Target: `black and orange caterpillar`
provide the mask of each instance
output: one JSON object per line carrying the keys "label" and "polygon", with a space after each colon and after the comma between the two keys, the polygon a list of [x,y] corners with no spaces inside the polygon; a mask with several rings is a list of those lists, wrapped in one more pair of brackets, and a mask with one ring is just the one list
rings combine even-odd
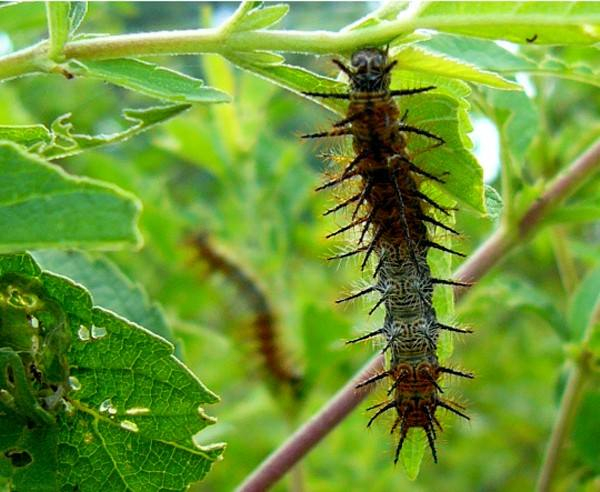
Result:
{"label": "black and orange caterpillar", "polygon": [[432,302],[433,289],[436,284],[467,286],[461,283],[432,277],[427,260],[428,249],[433,248],[449,253],[465,256],[432,240],[435,227],[453,235],[458,232],[435,218],[433,212],[448,215],[450,211],[420,191],[419,184],[423,179],[444,183],[442,176],[435,176],[413,163],[407,149],[408,138],[427,138],[434,142],[433,147],[444,144],[443,138],[405,123],[407,113],[402,116],[393,97],[417,94],[433,90],[433,86],[401,90],[390,90],[391,72],[397,61],[388,61],[387,52],[376,48],[366,48],[353,53],[350,68],[337,59],[333,61],[349,78],[349,93],[305,92],[310,97],[343,99],[349,101],[346,117],[334,124],[330,131],[305,135],[304,138],[351,136],[354,156],[340,173],[317,189],[337,188],[345,191],[344,198],[325,215],[344,209],[352,209],[350,223],[329,236],[358,229],[358,247],[333,258],[344,258],[363,253],[362,270],[368,265],[371,257],[377,257],[373,285],[337,302],[344,302],[375,292],[381,296],[371,312],[381,305],[385,306],[385,318],[382,327],[348,343],[353,343],[379,336],[383,337],[383,352],[388,355],[388,369],[359,384],[359,388],[385,379],[389,382],[388,399],[369,408],[375,411],[368,424],[387,411],[395,409],[396,415],[391,432],[399,431],[399,438],[395,454],[395,464],[410,427],[421,427],[426,434],[433,458],[437,463],[436,428],[443,430],[435,413],[441,407],[466,419],[462,406],[442,397],[441,376],[447,374],[471,378],[471,374],[441,366],[436,355],[439,330],[470,332],[439,323]]}

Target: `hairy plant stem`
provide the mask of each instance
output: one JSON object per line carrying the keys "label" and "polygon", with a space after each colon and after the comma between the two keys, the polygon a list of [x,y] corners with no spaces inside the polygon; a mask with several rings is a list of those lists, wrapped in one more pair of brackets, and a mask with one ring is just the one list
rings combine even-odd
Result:
{"label": "hairy plant stem", "polygon": [[[403,10],[394,20],[379,23],[373,26],[357,30],[328,31],[264,30],[235,31],[235,22],[246,7],[243,3],[239,10],[219,28],[149,32],[110,36],[102,36],[68,42],[64,45],[61,58],[70,59],[90,60],[159,55],[177,55],[207,53],[226,53],[266,50],[320,54],[345,53],[366,45],[383,45],[404,34],[410,33],[417,29],[444,29],[476,24],[495,26],[511,26],[515,20],[514,15],[501,16],[483,13],[470,17],[447,15],[419,15],[423,8],[422,4],[416,3]],[[40,71],[53,72],[48,53],[48,43],[45,41],[37,45],[0,57],[0,80],[19,76]],[[519,13],[519,23],[543,26],[565,25],[565,18],[558,16],[548,16],[524,13]],[[54,48],[50,48],[55,59],[60,55]],[[583,20],[574,17],[571,21],[574,25]]]}
{"label": "hairy plant stem", "polygon": [[[530,206],[514,227],[502,227],[489,237],[482,245],[458,270],[454,278],[460,282],[477,281],[499,262],[516,246],[523,243],[537,231],[541,225],[544,217],[567,197],[576,191],[583,181],[600,170],[600,141],[597,141],[589,150],[582,155],[549,185],[545,193]],[[369,393],[369,386],[357,390],[355,385],[384,370],[384,357],[378,354],[326,403],[324,407],[271,454],[238,488],[237,492],[256,492],[266,490],[276,482],[313,447],[341,422]],[[464,289],[455,288],[455,295],[459,300],[465,294]]]}

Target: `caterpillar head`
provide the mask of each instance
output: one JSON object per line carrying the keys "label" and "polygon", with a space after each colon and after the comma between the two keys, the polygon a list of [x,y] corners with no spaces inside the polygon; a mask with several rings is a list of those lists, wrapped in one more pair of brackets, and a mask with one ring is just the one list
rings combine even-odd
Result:
{"label": "caterpillar head", "polygon": [[388,89],[390,84],[390,71],[396,62],[388,63],[387,52],[377,48],[366,48],[355,52],[351,58],[351,64],[353,69],[350,75],[352,89],[356,91],[384,91]]}

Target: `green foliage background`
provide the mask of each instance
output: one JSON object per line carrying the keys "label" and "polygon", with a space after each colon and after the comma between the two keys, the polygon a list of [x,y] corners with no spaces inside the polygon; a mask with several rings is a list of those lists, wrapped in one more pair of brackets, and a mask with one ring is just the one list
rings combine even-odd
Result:
{"label": "green foliage background", "polygon": [[[219,422],[201,432],[202,442],[228,442],[224,458],[193,491],[231,491],[258,463],[326,402],[374,353],[369,345],[347,348],[343,342],[378,322],[367,317],[364,304],[340,307],[332,302],[359,279],[357,264],[333,265],[324,258],[344,242],[326,241],[324,236],[336,227],[336,218],[320,217],[332,199],[312,191],[320,183],[323,166],[316,153],[327,148],[300,142],[298,134],[326,127],[333,115],[326,109],[240,69],[215,55],[154,58],[150,60],[199,78],[233,97],[232,104],[199,105],[126,142],[61,159],[58,164],[71,174],[109,182],[138,197],[143,207],[139,222],[144,244],[138,251],[129,249],[77,257],[94,273],[87,279],[67,270],[71,260],[49,252],[35,257],[45,266],[85,284],[97,303],[137,321],[134,307],[108,305],[111,296],[92,283],[116,265],[123,291],[141,286],[135,302],[151,304],[148,297],[161,305],[143,325],[157,332],[169,325],[182,359],[222,401],[210,410]],[[456,339],[452,361],[475,372],[477,379],[466,384],[453,381],[452,388],[468,405],[472,420],[468,425],[448,419],[439,446],[440,464],[434,465],[426,456],[418,481],[410,481],[392,462],[393,445],[386,423],[367,431],[364,407],[354,412],[303,461],[294,483],[304,482],[305,491],[386,490],[532,490],[563,389],[567,367],[597,299],[600,274],[599,179],[595,177],[547,220],[547,226],[477,284],[458,308],[456,319],[476,334]],[[519,214],[538,194],[544,181],[554,176],[600,135],[598,76],[589,71],[565,67],[585,61],[589,67],[600,67],[600,53],[594,48],[525,46],[520,49],[529,61],[536,95],[473,86],[471,116],[486,113],[501,129],[502,161],[510,170],[490,184],[503,195],[506,214]],[[123,130],[122,109],[149,105],[146,96],[88,78],[53,75],[23,78],[0,84],[0,125],[47,125],[68,111],[76,131],[95,135]],[[186,237],[204,231],[260,282],[274,306],[286,354],[307,376],[301,400],[273,390],[249,333],[250,312],[233,285],[193,258]],[[84,23],[85,31],[118,33],[148,30],[196,28],[200,23],[226,18],[236,4],[152,3],[91,3]],[[596,491],[600,481],[600,442],[598,435],[598,374],[591,379],[560,464],[556,490]],[[337,30],[370,11],[366,3],[312,3],[309,8],[294,3],[280,28]],[[422,43],[511,78],[518,70],[527,70],[526,61],[494,52],[495,45],[469,52],[457,37],[448,36]],[[17,49],[46,36],[44,5],[24,4],[18,17],[0,17],[0,32],[7,31]],[[470,253],[498,226],[498,218],[466,207],[457,214],[457,229],[464,232],[459,248]],[[286,61],[334,76],[327,58],[287,54]],[[275,489],[288,490],[289,478]]]}

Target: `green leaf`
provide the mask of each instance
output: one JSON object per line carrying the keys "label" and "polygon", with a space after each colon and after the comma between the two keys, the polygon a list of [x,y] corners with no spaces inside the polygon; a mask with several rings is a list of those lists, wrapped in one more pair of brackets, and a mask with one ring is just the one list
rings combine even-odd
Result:
{"label": "green leaf", "polygon": [[402,69],[434,74],[463,80],[501,89],[514,90],[521,90],[521,86],[498,75],[456,58],[452,58],[442,54],[416,46],[409,46],[396,51],[392,51],[392,59],[397,60],[398,66]]}
{"label": "green leaf", "polygon": [[591,322],[595,311],[600,303],[600,268],[596,268],[586,276],[578,287],[570,301],[570,305],[568,315],[570,338],[573,341],[580,341]]}
{"label": "green leaf", "polygon": [[70,23],[69,14],[70,6],[69,2],[59,1],[47,1],[46,6],[49,34],[48,57],[55,61],[64,61],[63,48],[68,39],[70,30]]}
{"label": "green leaf", "polygon": [[87,1],[71,1],[70,4],[69,18],[70,24],[70,32],[71,34],[75,33],[81,24],[87,12],[88,5]]}
{"label": "green leaf", "polygon": [[499,1],[495,2],[459,1],[457,2],[432,2],[425,5],[414,20],[415,27],[435,29],[439,31],[497,40],[504,40],[524,44],[533,39],[536,44],[591,44],[600,40],[600,5],[596,2],[515,2]]}
{"label": "green leaf", "polygon": [[73,128],[69,120],[71,114],[66,114],[59,117],[53,122],[50,129],[40,125],[0,126],[0,139],[6,139],[27,146],[29,151],[34,152],[50,160],[59,159],[78,154],[89,149],[125,141],[157,124],[168,120],[190,108],[190,105],[171,105],[167,106],[153,107],[139,109],[124,109],[122,113],[125,120],[132,123],[127,129],[111,134],[90,135],[73,133]]}
{"label": "green leaf", "polygon": [[69,69],[74,75],[104,80],[114,84],[143,94],[148,96],[179,103],[221,103],[230,102],[231,99],[229,95],[217,89],[204,86],[203,81],[164,67],[151,63],[135,59],[121,58],[117,59],[90,61],[73,61],[68,64]]}
{"label": "green leaf", "polygon": [[[193,436],[215,420],[205,415],[201,406],[219,401],[193,374],[174,357],[172,345],[148,331],[92,304],[89,294],[80,286],[63,277],[41,270],[28,254],[0,256],[0,284],[4,293],[0,299],[3,331],[19,331],[27,320],[39,320],[32,327],[41,337],[41,344],[21,353],[21,357],[35,357],[47,341],[48,334],[59,329],[69,334],[68,350],[62,346],[61,354],[68,358],[68,378],[55,383],[57,406],[55,413],[56,425],[30,425],[17,414],[4,412],[0,416],[0,471],[10,475],[14,490],[50,491],[79,489],[92,491],[161,490],[183,491],[193,482],[201,479],[223,452],[224,444],[198,446]],[[64,320],[58,328],[53,326],[49,317],[42,317],[47,306],[57,306]],[[17,302],[8,304],[6,294],[9,290]],[[33,459],[31,467],[22,465],[28,459]],[[42,370],[39,379],[46,381]],[[35,398],[42,397],[33,389]]]}
{"label": "green leaf", "polygon": [[533,66],[526,71],[534,74],[558,77],[600,87],[600,69],[598,66],[592,67],[583,60],[573,63],[569,63],[555,56],[549,55],[538,61],[532,61]]}
{"label": "green leaf", "polygon": [[492,41],[448,34],[438,33],[430,39],[419,43],[419,46],[468,62],[484,69],[500,72],[512,72],[524,70],[531,67],[533,64],[520,54],[513,53],[502,47]]}
{"label": "green leaf", "polygon": [[519,277],[506,275],[508,276],[502,276],[498,282],[498,286],[496,289],[504,294],[503,301],[508,310],[514,311],[529,312],[537,316],[546,321],[553,330],[563,339],[568,339],[569,335],[568,324],[560,310],[556,306],[555,300],[545,292],[525,279]]}
{"label": "green leaf", "polygon": [[134,197],[110,185],[89,179],[70,176],[59,168],[23,150],[13,143],[5,142],[0,144],[0,228],[3,232],[0,241],[0,251],[4,252],[31,248],[56,247],[113,248],[128,245],[138,245],[141,240],[136,228],[140,205]]}
{"label": "green leaf", "polygon": [[387,1],[382,3],[379,7],[362,18],[355,21],[341,29],[342,33],[344,31],[358,30],[377,25],[385,21],[393,20],[403,11],[409,6],[409,3],[405,1]]}
{"label": "green leaf", "polygon": [[28,31],[37,31],[39,36],[40,30],[47,21],[44,5],[42,2],[15,2],[6,3],[0,6],[1,11],[0,18],[0,31],[6,32],[12,35]]}
{"label": "green leaf", "polygon": [[444,138],[444,145],[433,148],[431,139],[418,136],[409,138],[408,148],[414,162],[428,172],[438,176],[448,172],[444,185],[435,185],[463,204],[480,213],[485,214],[483,171],[471,151],[472,144],[466,134],[472,130],[468,115],[468,104],[463,97],[456,97],[457,86],[452,85],[452,91],[444,87],[445,81],[440,78],[396,70],[393,84],[393,89],[404,89],[432,85],[439,87],[436,91],[412,96],[400,102],[401,113],[407,109],[406,124],[420,128]]}
{"label": "green leaf", "polygon": [[500,195],[494,187],[488,185],[484,185],[485,202],[485,206],[489,217],[494,220],[499,219],[502,213],[503,205],[502,197]]}
{"label": "green leaf", "polygon": [[412,427],[409,431],[401,452],[401,460],[409,480],[414,481],[418,476],[427,445],[425,434],[421,429]]}
{"label": "green leaf", "polygon": [[44,125],[38,124],[36,125],[24,125],[14,126],[0,125],[0,140],[8,140],[24,146],[29,147],[40,142],[49,142],[51,138],[50,132]]}
{"label": "green leaf", "polygon": [[133,283],[119,270],[117,266],[106,258],[95,258],[83,252],[50,250],[40,250],[31,254],[41,268],[63,275],[84,286],[90,293],[94,303],[112,311],[116,314],[147,329],[173,343],[175,342],[173,334],[159,305],[150,301],[147,294],[141,285]]}
{"label": "green leaf", "polygon": [[289,6],[285,4],[277,4],[261,8],[256,8],[252,10],[244,16],[235,24],[234,31],[245,31],[265,29],[274,25],[281,21],[289,11]]}
{"label": "green leaf", "polygon": [[419,45],[473,64],[484,69],[507,75],[511,75],[521,72],[562,78],[599,86],[600,82],[600,69],[590,66],[583,56],[579,62],[568,62],[559,58],[555,55],[544,54],[540,59],[533,59],[521,52],[513,53],[491,41],[452,35],[439,34],[428,40],[424,41]]}
{"label": "green leaf", "polygon": [[[253,64],[251,58],[246,58],[230,52],[227,57],[231,62],[244,69],[252,72],[280,86],[298,94],[305,91],[342,92],[346,90],[346,84],[327,77],[322,76],[301,67],[286,64],[265,66],[261,64]],[[339,102],[314,98],[313,100],[317,103],[341,114],[344,111],[345,105]]]}
{"label": "green leaf", "polygon": [[502,166],[508,166],[508,170],[511,176],[522,179],[523,166],[526,161],[525,156],[539,128],[539,115],[536,107],[528,96],[523,92],[515,92],[497,91],[486,89],[481,89],[482,99],[482,108],[488,117],[495,123],[500,135]]}
{"label": "green leaf", "polygon": [[592,222],[600,220],[600,199],[593,199],[564,205],[553,210],[543,221],[545,225],[562,224],[575,224],[579,223]]}
{"label": "green leaf", "polygon": [[600,456],[600,427],[597,420],[598,410],[600,407],[600,391],[592,389],[584,395],[579,408],[573,425],[572,438],[574,446],[581,459],[597,473],[600,473],[600,462],[597,457]]}

